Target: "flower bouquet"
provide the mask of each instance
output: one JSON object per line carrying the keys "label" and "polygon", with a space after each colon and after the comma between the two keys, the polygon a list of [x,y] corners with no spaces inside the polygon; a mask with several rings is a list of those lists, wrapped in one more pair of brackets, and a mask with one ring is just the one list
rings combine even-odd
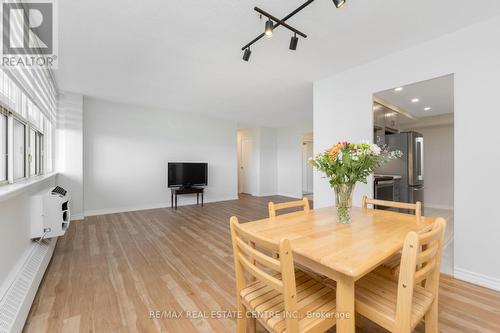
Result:
{"label": "flower bouquet", "polygon": [[374,172],[374,170],[391,160],[402,157],[401,151],[389,151],[388,146],[379,147],[378,145],[365,142],[358,143],[340,142],[329,149],[322,153],[317,155],[316,158],[311,160],[312,165],[319,170],[324,173],[329,180],[330,187],[334,189],[335,193],[337,214],[337,223],[351,223],[350,211],[352,206],[352,199],[353,191],[357,182],[367,183],[367,177]]}

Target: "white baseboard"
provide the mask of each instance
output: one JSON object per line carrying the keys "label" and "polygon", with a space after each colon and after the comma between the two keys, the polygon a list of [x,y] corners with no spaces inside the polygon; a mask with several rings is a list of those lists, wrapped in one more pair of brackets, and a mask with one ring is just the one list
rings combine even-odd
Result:
{"label": "white baseboard", "polygon": [[298,199],[302,199],[303,197],[302,195],[298,195],[297,193],[280,193],[276,194],[279,196],[290,197],[288,198]]}
{"label": "white baseboard", "polygon": [[23,262],[12,275],[12,279],[8,287],[0,297],[0,332],[21,332],[23,328],[33,301],[41,281],[54,251],[55,246],[57,242],[57,238],[46,240],[41,244],[33,242],[29,251],[28,255],[24,258]]}
{"label": "white baseboard", "polygon": [[71,221],[83,220],[84,218],[84,214],[72,214],[71,217]]}
{"label": "white baseboard", "polygon": [[452,206],[443,205],[433,204],[424,204],[424,208],[428,208],[441,209],[450,210],[454,210],[454,207]]}
{"label": "white baseboard", "polygon": [[257,197],[263,197],[274,196],[278,195],[274,192],[272,193],[262,193],[258,195],[255,196]]}
{"label": "white baseboard", "polygon": [[500,291],[500,279],[473,272],[471,271],[455,267],[454,272],[454,276],[455,278],[494,290]]}
{"label": "white baseboard", "polygon": [[[93,210],[86,210],[84,214],[86,216],[91,216],[111,214],[117,213],[147,210],[165,208],[171,208],[170,203],[162,202],[163,203],[150,204],[133,206],[129,206],[116,208],[108,208]],[[208,203],[227,201],[234,200],[238,200],[238,196],[231,196],[227,197],[215,198],[209,199],[204,201],[205,204]],[[190,205],[194,205],[197,204],[190,201],[185,203],[178,202],[178,207]]]}

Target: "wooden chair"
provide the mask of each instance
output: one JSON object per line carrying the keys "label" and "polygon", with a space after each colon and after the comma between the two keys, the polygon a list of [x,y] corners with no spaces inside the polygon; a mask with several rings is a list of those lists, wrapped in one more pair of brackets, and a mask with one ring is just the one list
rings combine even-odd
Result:
{"label": "wooden chair", "polygon": [[[236,276],[237,298],[237,308],[240,314],[237,320],[237,333],[245,333],[249,323],[255,327],[255,317],[270,332],[288,333],[309,332],[323,332],[336,325],[336,293],[334,289],[327,287],[300,271],[295,271],[291,246],[288,239],[281,240],[278,245],[272,243],[245,232],[240,226],[236,217],[231,217],[230,223]],[[249,242],[255,244],[260,248],[264,248],[280,254],[279,259],[273,258],[251,246]],[[249,283],[245,277],[245,272],[256,280]],[[246,313],[254,313],[254,318],[247,318]]]}
{"label": "wooden chair", "polygon": [[414,204],[391,201],[372,199],[369,199],[365,194],[362,199],[362,208],[368,208],[368,205],[388,207],[392,208],[405,209],[410,211],[414,211],[418,223],[420,223],[422,215],[422,205],[420,201],[418,201]]}
{"label": "wooden chair", "polygon": [[272,202],[269,202],[268,207],[269,212],[269,216],[270,218],[275,217],[278,210],[289,209],[287,208],[303,207],[304,212],[309,212],[310,210],[309,202],[307,198],[302,198],[304,199],[300,200],[288,202],[276,204]]}
{"label": "wooden chair", "polygon": [[[394,208],[404,209],[415,212],[416,220],[419,225],[422,219],[422,206],[420,201],[417,201],[415,204],[381,200],[374,199],[370,199],[365,195],[362,199],[362,208],[368,208],[368,205],[389,207]],[[401,257],[401,253],[397,253],[399,254],[394,255],[378,268],[378,272],[388,277],[393,277],[396,281],[398,276],[400,265]]]}
{"label": "wooden chair", "polygon": [[355,304],[356,312],[392,332],[403,333],[410,333],[423,318],[425,319],[425,333],[438,333],[438,295],[441,259],[446,222],[443,218],[438,218],[430,231],[420,234],[413,232],[409,233],[405,240],[402,254],[400,275],[397,282],[376,273],[371,273],[359,280],[356,284],[356,299]]}

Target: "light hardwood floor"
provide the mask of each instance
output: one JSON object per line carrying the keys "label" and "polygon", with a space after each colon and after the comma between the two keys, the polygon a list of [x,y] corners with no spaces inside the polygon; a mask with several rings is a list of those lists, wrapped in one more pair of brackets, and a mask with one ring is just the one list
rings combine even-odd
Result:
{"label": "light hardwood floor", "polygon": [[[203,208],[199,206],[181,207],[176,211],[169,208],[92,217],[73,223],[65,236],[60,238],[54,256],[35,299],[24,332],[235,332],[235,319],[213,319],[211,311],[235,311],[235,285],[231,243],[229,231],[229,217],[234,214],[243,222],[267,217],[267,201],[282,202],[288,199],[283,197],[256,198],[244,195],[239,200],[207,204]],[[441,281],[440,296],[440,332],[500,332],[500,293],[479,287],[444,276]],[[208,318],[174,319],[151,319],[151,311],[161,311],[155,315],[162,317],[186,310],[192,311],[191,316],[205,312]],[[364,319],[359,321],[358,333],[384,332],[386,331]],[[416,332],[423,332],[423,325],[419,325]]]}

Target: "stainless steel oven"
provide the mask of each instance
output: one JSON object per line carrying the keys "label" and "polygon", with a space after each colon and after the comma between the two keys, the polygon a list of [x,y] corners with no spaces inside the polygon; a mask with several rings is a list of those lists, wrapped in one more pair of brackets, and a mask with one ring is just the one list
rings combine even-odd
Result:
{"label": "stainless steel oven", "polygon": [[[400,187],[401,183],[400,181],[400,177],[394,176],[384,176],[376,175],[374,182],[374,195],[375,199],[400,202],[401,201],[400,192]],[[380,206],[376,206],[373,208],[395,211],[399,211],[399,209]]]}
{"label": "stainless steel oven", "polygon": [[386,177],[383,177],[378,179],[376,177],[374,184],[374,190],[375,198],[380,200],[395,201],[394,198],[394,191],[395,193],[394,186],[395,184],[394,179],[386,179]]}

